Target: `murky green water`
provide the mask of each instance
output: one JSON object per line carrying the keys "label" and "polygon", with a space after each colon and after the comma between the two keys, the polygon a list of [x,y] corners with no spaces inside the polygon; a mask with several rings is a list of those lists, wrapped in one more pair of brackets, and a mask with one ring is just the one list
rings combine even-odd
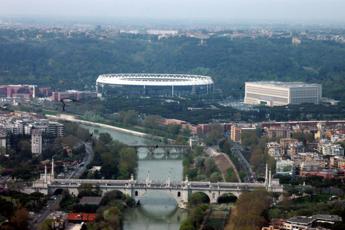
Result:
{"label": "murky green water", "polygon": [[[141,206],[140,208],[129,209],[125,212],[124,225],[124,230],[178,230],[181,222],[186,217],[186,213],[184,210],[178,209],[175,199],[164,192],[152,191],[147,193],[142,197],[140,198]],[[183,176],[183,171],[182,160],[139,160],[138,164],[137,177],[136,179],[144,181],[148,175],[150,180],[163,182],[170,178],[171,181],[181,181]],[[99,133],[104,132],[108,132],[112,137],[114,139],[129,145],[136,145],[152,143],[152,140],[148,140],[144,138],[135,136],[110,129],[82,125],[86,127],[93,133],[96,128]],[[141,154],[147,154],[139,152],[139,159]]]}

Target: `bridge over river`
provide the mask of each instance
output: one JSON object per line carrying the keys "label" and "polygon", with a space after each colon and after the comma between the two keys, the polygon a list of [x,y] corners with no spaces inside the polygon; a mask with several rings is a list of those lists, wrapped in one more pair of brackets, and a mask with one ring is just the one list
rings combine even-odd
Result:
{"label": "bridge over river", "polygon": [[[165,182],[153,181],[149,179],[149,174],[144,181],[136,181],[133,176],[128,180],[87,179],[58,179],[54,178],[54,170],[49,174],[45,171],[38,180],[33,183],[30,192],[40,192],[44,194],[52,194],[58,189],[68,190],[71,194],[78,195],[80,186],[86,184],[99,189],[104,194],[110,191],[119,191],[138,200],[150,191],[163,191],[171,195],[176,201],[180,208],[185,208],[188,203],[188,198],[194,193],[201,192],[207,195],[211,203],[216,203],[219,197],[227,193],[231,193],[238,197],[243,191],[251,191],[259,189],[266,189],[267,191],[280,193],[284,190],[277,180],[272,180],[271,171],[266,168],[266,178],[265,183],[238,183],[218,182],[214,183],[210,182],[189,181],[187,177],[184,181],[171,181],[169,177]],[[52,169],[55,167],[52,164]]]}
{"label": "bridge over river", "polygon": [[161,160],[159,159],[166,160],[170,159],[174,160],[177,159],[181,159],[183,155],[188,153],[190,149],[190,146],[186,145],[172,145],[166,144],[164,145],[160,144],[156,144],[154,145],[129,145],[129,147],[135,148],[139,156],[140,161],[141,160]]}

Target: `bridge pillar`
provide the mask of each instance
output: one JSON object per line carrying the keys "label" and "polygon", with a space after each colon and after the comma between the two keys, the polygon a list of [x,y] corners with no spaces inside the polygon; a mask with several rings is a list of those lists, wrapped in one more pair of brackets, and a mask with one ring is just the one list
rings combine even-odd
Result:
{"label": "bridge pillar", "polygon": [[164,157],[167,161],[170,157],[170,152],[169,148],[163,148],[164,152]]}
{"label": "bridge pillar", "polygon": [[135,195],[134,186],[136,182],[134,179],[134,175],[132,173],[131,175],[130,182],[129,186],[130,192],[128,195],[132,198],[135,199]]}
{"label": "bridge pillar", "polygon": [[188,205],[189,193],[188,189],[184,189],[182,190],[177,192],[176,200],[179,208],[184,209],[186,209]]}
{"label": "bridge pillar", "polygon": [[69,195],[70,194],[76,196],[78,196],[79,192],[78,188],[68,188]]}
{"label": "bridge pillar", "polygon": [[267,189],[268,183],[268,164],[266,164],[265,173],[265,185]]}
{"label": "bridge pillar", "polygon": [[51,181],[53,181],[55,177],[54,172],[54,158],[52,158],[51,169]]}
{"label": "bridge pillar", "polygon": [[268,189],[270,192],[272,185],[272,173],[270,169],[269,171],[268,184]]}
{"label": "bridge pillar", "polygon": [[219,192],[217,191],[210,191],[209,193],[210,203],[212,204],[217,203],[219,195]]}
{"label": "bridge pillar", "polygon": [[186,209],[188,205],[190,190],[190,183],[188,179],[188,176],[186,176],[185,181],[184,179],[181,191],[178,191],[176,197],[175,196],[179,208]]}

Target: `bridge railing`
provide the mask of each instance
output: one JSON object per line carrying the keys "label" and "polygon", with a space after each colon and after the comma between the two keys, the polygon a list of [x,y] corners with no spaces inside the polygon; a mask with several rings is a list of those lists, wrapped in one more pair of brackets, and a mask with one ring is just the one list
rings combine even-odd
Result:
{"label": "bridge railing", "polygon": [[[242,183],[220,182],[213,183],[209,182],[195,181],[180,181],[176,182],[170,181],[153,181],[149,180],[143,181],[137,181],[133,179],[129,180],[119,180],[85,179],[54,179],[49,186],[63,188],[63,187],[70,188],[77,188],[83,184],[90,184],[101,188],[126,189],[130,188],[161,189],[181,189],[204,190],[238,191],[249,190],[253,190],[258,189],[267,188],[265,183]],[[274,192],[281,192],[283,189],[281,185],[273,185],[267,190]]]}
{"label": "bridge railing", "polygon": [[89,179],[54,179],[54,183],[65,184],[127,184],[133,182],[130,180],[107,180]]}

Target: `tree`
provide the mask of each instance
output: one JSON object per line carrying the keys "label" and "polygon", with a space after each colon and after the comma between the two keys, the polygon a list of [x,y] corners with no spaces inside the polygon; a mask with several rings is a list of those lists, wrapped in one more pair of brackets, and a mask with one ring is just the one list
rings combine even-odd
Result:
{"label": "tree", "polygon": [[10,223],[18,229],[24,230],[28,229],[28,223],[29,217],[28,212],[25,208],[21,207],[19,207],[14,213],[14,214],[10,219]]}
{"label": "tree", "polygon": [[269,195],[266,191],[262,190],[258,190],[251,192],[246,192],[242,193],[236,203],[236,207],[232,212],[230,218],[229,224],[224,228],[227,230],[234,230],[238,229],[247,230],[254,230],[259,229],[267,223],[264,215],[266,210],[270,207],[271,199]]}
{"label": "tree", "polygon": [[120,230],[121,228],[121,221],[122,217],[121,212],[117,207],[106,207],[98,210],[97,213],[96,223],[94,225],[94,229],[103,229]]}
{"label": "tree", "polygon": [[226,173],[225,180],[228,182],[238,182],[238,180],[233,169],[231,168],[229,168]]}
{"label": "tree", "polygon": [[104,144],[109,144],[113,140],[110,134],[108,133],[100,133],[99,136],[99,141],[103,143]]}
{"label": "tree", "polygon": [[215,163],[213,159],[214,158],[207,158],[204,163],[205,174],[209,176],[212,173],[218,170],[217,169],[217,168]]}
{"label": "tree", "polygon": [[242,132],[241,135],[241,144],[244,146],[248,147],[252,147],[258,144],[259,143],[259,139],[256,132],[252,131],[245,131],[247,132]]}
{"label": "tree", "polygon": [[119,170],[121,178],[126,179],[128,179],[132,173],[133,175],[135,170],[135,169],[137,166],[137,154],[135,149],[126,147],[127,148],[122,148],[120,151],[120,155]]}
{"label": "tree", "polygon": [[116,191],[111,191],[106,193],[103,197],[100,204],[101,206],[105,206],[109,205],[111,201],[116,200],[122,200],[124,198],[124,194],[122,192],[118,191],[114,190]]}
{"label": "tree", "polygon": [[219,124],[213,124],[209,126],[210,130],[206,135],[205,141],[208,146],[209,144],[209,146],[217,144],[219,140],[223,137],[224,133],[223,127]]}
{"label": "tree", "polygon": [[210,176],[210,181],[213,182],[217,182],[222,181],[222,177],[219,172],[213,172]]}
{"label": "tree", "polygon": [[129,111],[120,111],[119,116],[119,120],[123,123],[127,125],[133,125],[137,124],[138,118],[138,113],[136,111],[132,110],[127,110]]}
{"label": "tree", "polygon": [[48,219],[44,220],[39,226],[38,229],[41,230],[54,230],[52,225],[53,221],[52,219]]}
{"label": "tree", "polygon": [[75,136],[76,136],[81,139],[81,140],[86,141],[90,139],[90,134],[88,130],[80,126],[78,126],[77,131],[76,129]]}
{"label": "tree", "polygon": [[250,159],[250,164],[251,164],[253,168],[256,172],[264,170],[265,166],[265,155],[262,149],[260,148],[254,148],[252,151]]}
{"label": "tree", "polygon": [[0,197],[0,208],[1,206],[0,213],[1,215],[7,218],[10,218],[11,214],[12,215],[14,211],[14,207],[13,203],[4,199]]}
{"label": "tree", "polygon": [[152,129],[158,128],[161,122],[162,119],[163,118],[157,115],[148,115],[147,117],[146,115],[143,121],[143,123],[144,127],[149,128],[154,128]]}
{"label": "tree", "polygon": [[310,143],[314,141],[314,134],[312,133],[297,132],[293,132],[295,133],[292,133],[292,138],[294,138],[300,141],[304,144]]}
{"label": "tree", "polygon": [[78,189],[78,197],[89,196],[98,196],[100,193],[99,188],[94,188],[92,184],[81,184]]}
{"label": "tree", "polygon": [[197,192],[192,194],[189,200],[189,204],[192,206],[196,206],[202,204],[206,204],[210,202],[210,201],[209,197],[205,194],[201,192]]}
{"label": "tree", "polygon": [[190,218],[188,218],[184,220],[181,224],[179,230],[194,230],[196,229],[193,224],[193,223]]}
{"label": "tree", "polygon": [[208,205],[202,204],[193,208],[190,215],[190,219],[192,220],[194,226],[198,229],[202,222],[204,218],[206,210],[208,209]]}

